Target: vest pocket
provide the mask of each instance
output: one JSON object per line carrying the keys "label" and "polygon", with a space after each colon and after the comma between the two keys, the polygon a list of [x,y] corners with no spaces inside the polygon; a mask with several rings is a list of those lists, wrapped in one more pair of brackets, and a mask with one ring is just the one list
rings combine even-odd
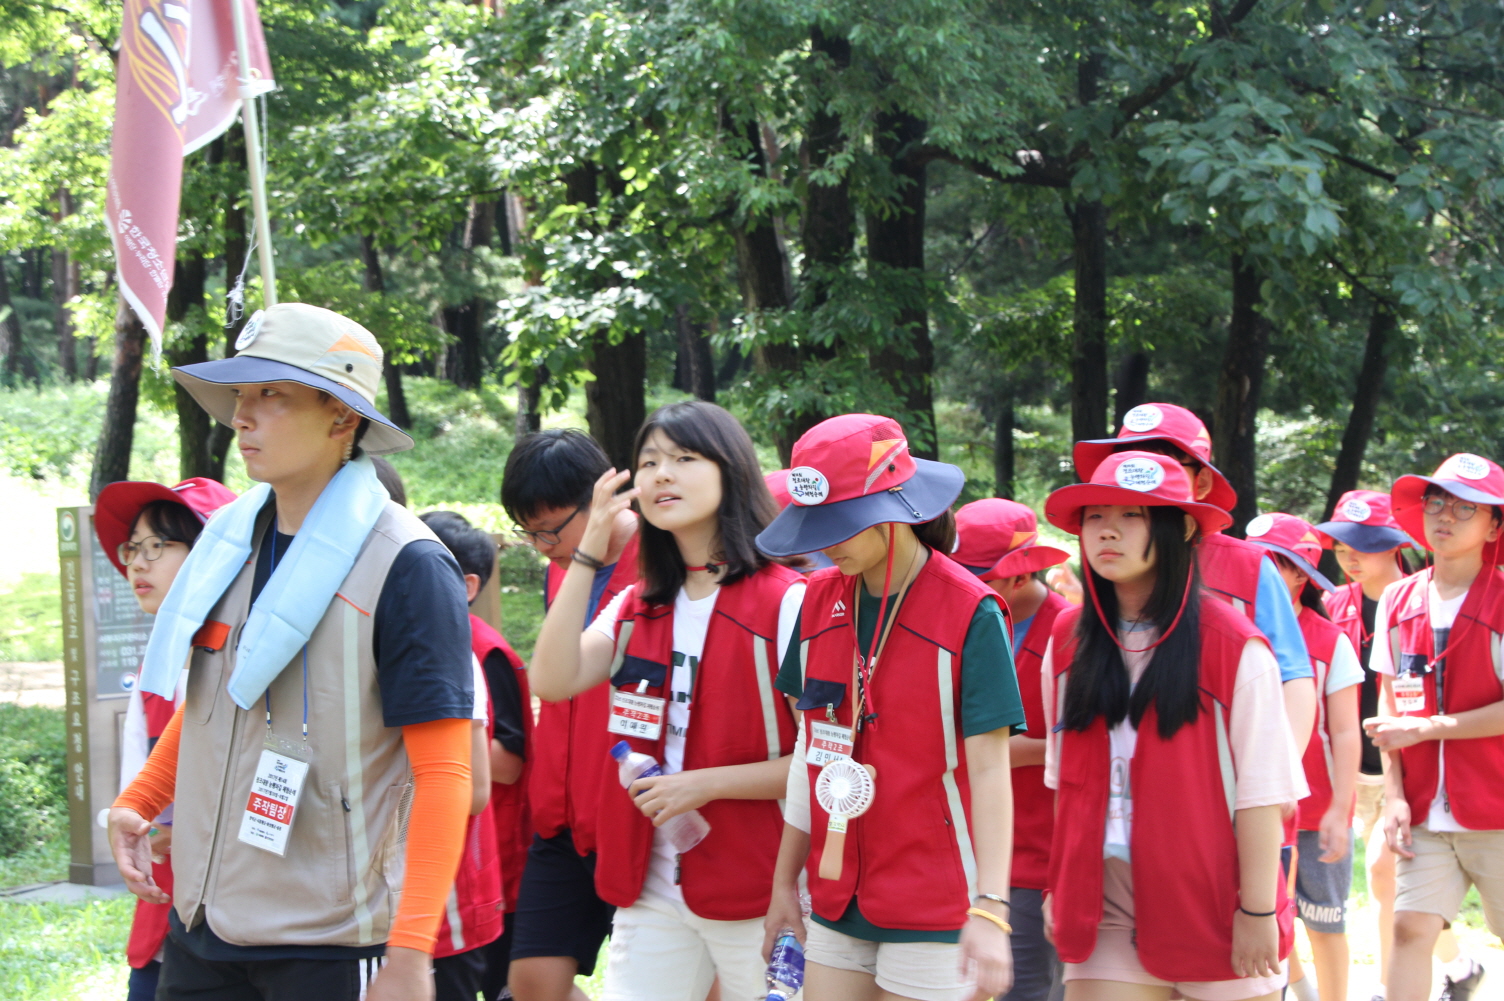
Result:
{"label": "vest pocket", "polygon": [[333,901],[342,904],[350,899],[352,883],[352,871],[355,867],[351,831],[351,813],[345,793],[338,781],[326,783],[327,808],[325,814],[330,819],[326,825],[326,856],[332,863],[328,868],[330,880],[329,887]]}
{"label": "vest pocket", "polygon": [[610,681],[617,688],[633,687],[645,682],[649,688],[660,689],[665,686],[667,678],[667,665],[631,655],[627,655],[623,660],[623,664]]}
{"label": "vest pocket", "polygon": [[837,708],[843,703],[848,686],[844,683],[809,677],[806,681],[803,693],[795,708],[799,711],[809,711],[828,707]]}
{"label": "vest pocket", "polygon": [[210,651],[195,646],[190,655],[184,712],[184,721],[202,726],[211,718],[214,706],[224,685],[224,676],[227,654],[224,650]]}

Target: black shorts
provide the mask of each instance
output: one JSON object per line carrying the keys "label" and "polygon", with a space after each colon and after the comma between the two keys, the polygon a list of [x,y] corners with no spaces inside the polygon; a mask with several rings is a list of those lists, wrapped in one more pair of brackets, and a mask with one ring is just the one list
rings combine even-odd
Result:
{"label": "black shorts", "polygon": [[367,984],[374,979],[380,967],[381,959],[283,959],[231,962],[202,959],[177,942],[170,933],[166,938],[156,995],[158,1001],[333,1001],[359,1001]]}
{"label": "black shorts", "polygon": [[615,908],[598,897],[594,885],[595,854],[582,857],[576,853],[570,833],[566,830],[547,840],[536,835],[529,850],[514,915],[512,961],[536,957],[573,957],[578,963],[578,975],[591,976],[603,942],[609,936]]}

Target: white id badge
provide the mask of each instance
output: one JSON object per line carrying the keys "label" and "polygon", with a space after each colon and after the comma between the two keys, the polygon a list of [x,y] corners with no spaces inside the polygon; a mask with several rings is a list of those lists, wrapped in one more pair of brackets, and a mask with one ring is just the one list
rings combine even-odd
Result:
{"label": "white id badge", "polygon": [[613,691],[607,730],[612,733],[652,741],[658,740],[661,735],[667,700],[660,697],[632,694],[618,689]]}
{"label": "white id badge", "polygon": [[301,791],[309,767],[307,763],[265,747],[261,752],[238,837],[239,841],[285,857],[288,837]]}
{"label": "white id badge", "polygon": [[1397,711],[1401,714],[1424,711],[1426,703],[1423,674],[1407,674],[1395,676],[1392,683],[1392,690],[1395,698]]}
{"label": "white id badge", "polygon": [[850,758],[854,747],[852,728],[829,723],[810,722],[810,740],[806,756],[808,765],[820,767],[837,760]]}

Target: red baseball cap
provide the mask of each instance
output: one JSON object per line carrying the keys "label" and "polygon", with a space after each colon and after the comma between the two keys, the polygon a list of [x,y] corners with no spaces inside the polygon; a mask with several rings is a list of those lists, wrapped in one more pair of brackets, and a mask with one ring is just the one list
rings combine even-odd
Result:
{"label": "red baseball cap", "polygon": [[1321,536],[1311,524],[1297,517],[1283,513],[1272,513],[1257,516],[1249,521],[1245,529],[1247,541],[1286,557],[1317,586],[1326,591],[1335,590],[1332,582],[1317,570],[1316,565],[1320,560],[1323,544]]}
{"label": "red baseball cap", "polygon": [[1191,478],[1176,459],[1158,453],[1127,451],[1109,454],[1093,469],[1090,482],[1071,485],[1056,490],[1046,499],[1045,518],[1054,526],[1077,536],[1081,531],[1081,512],[1088,505],[1159,506],[1178,507],[1195,518],[1203,535],[1215,534],[1229,526],[1232,520],[1226,511],[1210,503],[1195,501]]}
{"label": "red baseball cap", "polygon": [[1073,457],[1078,476],[1084,481],[1091,482],[1094,470],[1107,456],[1125,448],[1151,441],[1162,441],[1172,444],[1205,466],[1212,473],[1213,485],[1204,501],[1229,512],[1236,504],[1236,493],[1223,475],[1211,463],[1211,438],[1203,422],[1192,412],[1182,407],[1165,403],[1146,403],[1130,409],[1124,416],[1121,428],[1116,438],[1079,441],[1074,448]]}
{"label": "red baseball cap", "polygon": [[1390,494],[1375,491],[1353,490],[1342,494],[1330,520],[1313,526],[1325,536],[1324,545],[1330,549],[1333,540],[1339,541],[1360,552],[1377,553],[1397,548],[1411,547],[1415,544],[1394,518]]}
{"label": "red baseball cap", "polygon": [[184,505],[205,523],[214,511],[236,499],[237,495],[222,484],[210,478],[193,477],[171,487],[156,482],[136,481],[121,481],[109,484],[101,492],[95,506],[94,522],[96,534],[106,554],[116,569],[124,575],[125,568],[118,559],[117,548],[129,539],[137,517],[148,504],[157,501],[167,501]]}
{"label": "red baseball cap", "polygon": [[986,582],[1035,572],[1068,561],[1069,553],[1057,548],[1037,544],[1039,536],[1035,513],[1025,505],[1007,499],[989,498],[968,503],[956,512],[957,544],[950,557]]}
{"label": "red baseball cap", "polygon": [[957,466],[913,457],[899,423],[889,417],[867,414],[847,414],[822,421],[796,441],[784,485],[792,501],[757,538],[757,545],[771,556],[804,554],[836,545],[875,525],[890,523],[919,524],[937,519],[946,512],[964,487],[964,474]]}
{"label": "red baseball cap", "polygon": [[[1393,485],[1391,495],[1395,520],[1410,537],[1429,549],[1424,530],[1423,500],[1427,486],[1437,486],[1461,500],[1476,504],[1504,507],[1504,469],[1492,461],[1472,453],[1458,453],[1447,458],[1430,477],[1412,474],[1400,477]],[[1499,565],[1501,539],[1487,546],[1493,553],[1485,555],[1491,565]]]}

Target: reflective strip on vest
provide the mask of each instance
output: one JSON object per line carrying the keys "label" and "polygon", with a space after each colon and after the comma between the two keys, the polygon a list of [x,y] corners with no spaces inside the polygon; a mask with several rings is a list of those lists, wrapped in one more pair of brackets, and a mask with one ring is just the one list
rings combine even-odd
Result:
{"label": "reflective strip on vest", "polygon": [[617,642],[613,660],[610,667],[609,676],[614,677],[623,665],[629,642],[635,626],[635,619],[628,619],[619,623]]}
{"label": "reflective strip on vest", "polygon": [[1222,706],[1214,700],[1212,706],[1215,724],[1218,761],[1229,817],[1235,819],[1236,787],[1236,775],[1230,745],[1227,722]]}
{"label": "reflective strip on vest", "polygon": [[966,815],[954,773],[959,764],[958,739],[954,714],[954,685],[952,675],[952,656],[949,650],[937,646],[937,674],[946,761],[946,770],[942,778],[948,806],[954,822],[954,831],[967,883],[968,899],[975,895],[976,888],[976,860]]}
{"label": "reflective strip on vest", "polygon": [[781,745],[774,692],[769,674],[768,642],[761,637],[753,635],[753,648],[757,682],[762,711],[768,750],[768,760],[773,761],[781,757]]}
{"label": "reflective strip on vest", "polygon": [[370,858],[366,826],[364,776],[361,748],[361,725],[358,626],[358,611],[347,600],[343,605],[344,675],[345,715],[347,796],[354,872],[353,893],[354,913],[359,930],[360,941],[367,942],[373,939],[373,920],[368,904],[367,871]]}
{"label": "reflective strip on vest", "polygon": [[1248,616],[1248,604],[1241,599],[1235,597],[1230,599],[1231,604],[1234,609],[1241,614]]}
{"label": "reflective strip on vest", "polygon": [[446,902],[446,914],[450,930],[451,947],[458,953],[465,950],[465,943],[463,923],[458,904],[458,897],[456,888],[452,887]]}

